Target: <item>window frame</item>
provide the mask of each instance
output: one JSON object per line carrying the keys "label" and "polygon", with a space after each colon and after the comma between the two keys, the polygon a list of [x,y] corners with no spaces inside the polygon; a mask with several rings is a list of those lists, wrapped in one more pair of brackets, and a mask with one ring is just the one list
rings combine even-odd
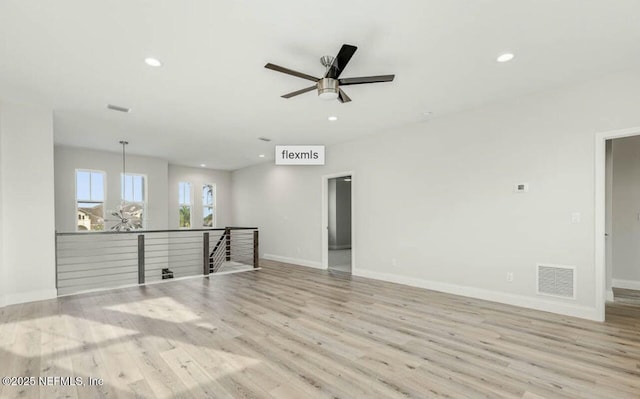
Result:
{"label": "window frame", "polygon": [[[75,210],[74,215],[75,232],[88,233],[102,231],[106,228],[106,224],[105,215],[106,211],[105,207],[107,195],[107,175],[106,171],[94,169],[76,168],[74,174],[74,195],[75,201],[74,206]],[[102,184],[103,188],[103,201],[81,200],[78,199],[78,172],[99,173],[103,175],[103,180]],[[102,204],[103,208],[103,230],[79,230],[78,218],[77,220],[79,210],[78,205],[79,202],[93,204]],[[91,181],[90,179],[89,188],[89,194],[91,197]]]}

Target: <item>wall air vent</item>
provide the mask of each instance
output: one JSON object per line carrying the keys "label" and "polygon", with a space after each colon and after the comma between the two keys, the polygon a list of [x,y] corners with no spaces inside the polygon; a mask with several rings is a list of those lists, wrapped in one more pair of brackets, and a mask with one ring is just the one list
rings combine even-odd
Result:
{"label": "wall air vent", "polygon": [[575,290],[576,282],[576,270],[574,266],[551,265],[537,264],[537,294],[564,298],[575,299],[576,294]]}
{"label": "wall air vent", "polygon": [[123,107],[115,105],[109,104],[108,103],[107,108],[116,111],[128,113],[131,111],[131,108]]}

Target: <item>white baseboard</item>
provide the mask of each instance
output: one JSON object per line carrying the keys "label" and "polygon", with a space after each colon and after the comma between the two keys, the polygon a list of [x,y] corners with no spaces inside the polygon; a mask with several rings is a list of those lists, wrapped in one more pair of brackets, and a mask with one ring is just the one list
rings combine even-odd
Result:
{"label": "white baseboard", "polygon": [[640,290],[640,281],[636,280],[631,280],[615,279],[616,278],[612,279],[612,287],[619,288],[636,290]]}
{"label": "white baseboard", "polygon": [[331,250],[335,250],[350,249],[352,248],[351,244],[346,244],[348,245],[330,245],[329,248]]}
{"label": "white baseboard", "polygon": [[606,292],[606,301],[609,302],[613,302],[614,300],[614,294],[612,289],[608,289]]}
{"label": "white baseboard", "polygon": [[308,260],[293,258],[276,255],[270,254],[265,254],[261,257],[268,260],[278,261],[280,262],[293,264],[303,266],[319,269],[324,269],[321,262],[312,261]]}
{"label": "white baseboard", "polygon": [[57,291],[54,287],[54,289],[49,289],[36,291],[24,292],[26,293],[5,294],[3,302],[3,306],[7,306],[17,304],[39,301],[57,298]]}
{"label": "white baseboard", "polygon": [[457,295],[490,301],[502,303],[515,306],[549,312],[586,319],[598,321],[602,321],[595,307],[588,307],[550,300],[527,296],[494,291],[478,288],[420,279],[398,275],[359,269],[353,274],[358,276],[432,290]]}

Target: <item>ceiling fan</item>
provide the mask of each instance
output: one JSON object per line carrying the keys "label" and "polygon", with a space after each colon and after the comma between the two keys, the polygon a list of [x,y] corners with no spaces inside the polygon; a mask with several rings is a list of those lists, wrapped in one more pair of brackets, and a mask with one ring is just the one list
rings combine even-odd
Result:
{"label": "ceiling fan", "polygon": [[332,100],[337,98],[341,103],[350,102],[351,98],[341,89],[341,86],[385,82],[390,82],[394,80],[395,75],[388,75],[348,78],[339,78],[358,47],[346,44],[344,43],[336,57],[328,56],[323,56],[320,60],[322,64],[326,69],[325,77],[319,78],[270,63],[265,64],[265,68],[313,81],[315,84],[306,88],[282,95],[283,98],[290,98],[317,89],[319,97],[323,99]]}

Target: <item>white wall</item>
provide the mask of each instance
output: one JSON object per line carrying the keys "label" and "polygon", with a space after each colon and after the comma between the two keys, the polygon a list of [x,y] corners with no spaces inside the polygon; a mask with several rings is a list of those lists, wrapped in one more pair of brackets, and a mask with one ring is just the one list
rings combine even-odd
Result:
{"label": "white wall", "polygon": [[[118,209],[121,202],[122,153],[99,151],[82,148],[55,145],[55,189],[56,229],[60,232],[76,232],[75,193],[75,169],[88,169],[105,171],[107,175],[105,211]],[[145,229],[166,229],[168,225],[167,218],[167,190],[168,162],[158,158],[131,155],[126,154],[126,173],[146,174],[147,194],[146,224]],[[116,140],[114,147],[119,147]]]}
{"label": "white wall", "polygon": [[203,216],[202,201],[202,186],[206,184],[211,184],[215,185],[216,191],[216,208],[215,228],[222,228],[232,225],[231,177],[231,172],[227,171],[214,170],[205,168],[194,168],[183,166],[173,165],[169,165],[168,184],[168,221],[170,229],[177,229],[179,224],[178,188],[179,182],[190,182],[192,187],[192,228],[203,228],[202,223]]}
{"label": "white wall", "polygon": [[[567,314],[597,319],[595,300],[594,231],[594,135],[598,132],[640,125],[637,105],[640,101],[640,74],[629,72],[610,76],[581,85],[506,101],[362,139],[328,147],[326,167],[274,166],[266,163],[233,172],[234,224],[257,224],[261,231],[261,253],[316,266],[321,262],[321,175],[354,169],[356,176],[353,182],[355,274],[384,279]],[[577,299],[573,300],[536,296],[536,263],[572,265],[577,267]],[[513,185],[522,182],[530,183],[530,193],[514,194]],[[572,212],[581,212],[581,223],[571,224]],[[507,272],[514,272],[514,282],[507,282]]]}
{"label": "white wall", "polygon": [[613,286],[623,288],[640,289],[640,136],[617,139],[612,141],[613,202],[612,200],[613,222],[612,246],[613,258]]}
{"label": "white wall", "polygon": [[51,110],[39,107],[19,105],[3,102],[0,105],[0,182],[1,192],[0,209],[1,253],[1,287],[0,294],[4,294],[4,299],[0,299],[0,303],[10,304],[51,298],[56,296],[55,281],[55,245],[53,153],[53,122]]}
{"label": "white wall", "polygon": [[4,256],[3,246],[4,244],[4,225],[3,210],[4,208],[2,176],[3,172],[3,156],[2,135],[3,105],[0,101],[0,308],[5,305],[5,292]]}

